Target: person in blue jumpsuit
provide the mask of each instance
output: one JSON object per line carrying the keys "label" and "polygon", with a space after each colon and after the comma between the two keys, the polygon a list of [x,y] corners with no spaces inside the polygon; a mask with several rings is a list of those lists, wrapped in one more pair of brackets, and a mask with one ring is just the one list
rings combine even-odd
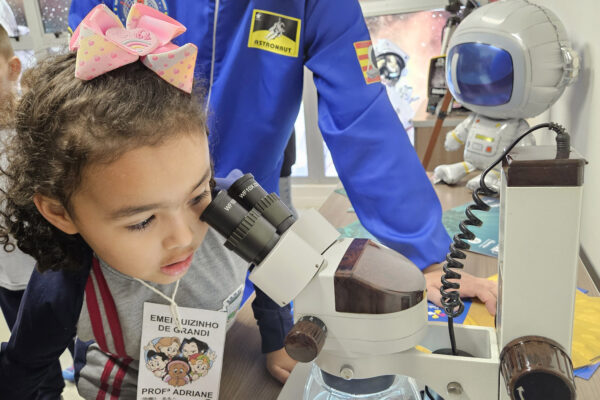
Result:
{"label": "person in blue jumpsuit", "polygon": [[[318,94],[319,129],[330,151],[339,177],[362,224],[384,244],[405,255],[426,272],[429,298],[439,304],[440,266],[451,242],[441,222],[441,206],[429,180],[389,100],[372,61],[370,36],[357,0],[239,0],[226,2],[217,0],[144,0],[145,4],[156,8],[181,22],[188,30],[173,41],[179,45],[190,42],[199,46],[196,73],[207,87],[210,138],[216,176],[224,176],[235,168],[251,173],[267,192],[277,192],[284,151],[298,113],[302,97],[304,66],[312,71]],[[283,341],[289,325],[284,312],[259,291],[253,307],[255,313],[281,319],[282,328],[275,331],[260,325],[269,371],[280,381],[286,380],[293,363],[283,349]],[[480,297],[491,311],[495,311],[496,289],[486,281],[463,274],[462,295]],[[72,0],[69,18],[69,26],[74,30],[82,19],[101,0]],[[104,0],[106,4],[124,21],[134,0]]]}

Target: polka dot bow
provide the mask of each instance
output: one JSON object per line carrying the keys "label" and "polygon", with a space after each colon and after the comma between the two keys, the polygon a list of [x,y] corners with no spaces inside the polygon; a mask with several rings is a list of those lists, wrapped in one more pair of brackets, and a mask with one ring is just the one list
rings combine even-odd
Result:
{"label": "polka dot bow", "polygon": [[194,69],[197,53],[197,47],[190,43],[180,47],[170,41],[187,30],[182,24],[149,6],[137,2],[131,8],[124,28],[118,17],[104,4],[96,6],[84,19],[73,34],[70,43],[70,49],[77,52],[75,77],[84,80],[90,80],[109,71],[134,62],[140,59],[142,63],[155,72],[162,78],[174,86],[191,94]]}

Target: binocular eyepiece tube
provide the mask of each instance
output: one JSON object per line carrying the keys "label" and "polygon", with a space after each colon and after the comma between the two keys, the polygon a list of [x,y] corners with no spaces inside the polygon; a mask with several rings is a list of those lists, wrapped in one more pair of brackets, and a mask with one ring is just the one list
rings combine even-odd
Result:
{"label": "binocular eyepiece tube", "polygon": [[293,214],[274,192],[268,195],[249,172],[234,182],[227,191],[221,189],[207,207],[200,218],[226,238],[225,246],[247,261],[258,265],[266,257],[276,244],[281,236],[295,221]]}
{"label": "binocular eyepiece tube", "polygon": [[278,234],[285,232],[295,221],[293,214],[275,193],[267,194],[265,190],[255,180],[252,174],[249,173],[244,175],[233,183],[228,190],[228,194],[235,199],[248,210],[256,209],[267,221],[276,228]]}

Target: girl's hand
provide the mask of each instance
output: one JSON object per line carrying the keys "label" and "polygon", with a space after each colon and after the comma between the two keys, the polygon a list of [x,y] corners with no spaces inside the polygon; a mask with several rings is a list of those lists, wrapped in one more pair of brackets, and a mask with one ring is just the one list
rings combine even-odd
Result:
{"label": "girl's hand", "polygon": [[[498,285],[497,282],[477,277],[463,271],[458,271],[461,275],[459,292],[462,297],[466,297],[477,298],[484,303],[488,311],[492,315],[496,315],[496,309]],[[429,300],[441,308],[441,295],[439,291],[441,284],[441,277],[443,273],[441,269],[441,264],[434,264],[423,271],[425,276],[427,288],[427,296]]]}
{"label": "girl's hand", "polygon": [[285,383],[289,376],[296,363],[296,361],[289,356],[286,351],[284,347],[280,349],[266,354],[266,365],[268,370],[273,377],[283,384]]}

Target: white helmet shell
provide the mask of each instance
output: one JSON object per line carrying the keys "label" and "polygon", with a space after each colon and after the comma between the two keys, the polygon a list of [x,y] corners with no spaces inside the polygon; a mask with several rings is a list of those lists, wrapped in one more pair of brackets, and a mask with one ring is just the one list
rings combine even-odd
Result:
{"label": "white helmet shell", "polygon": [[556,15],[546,8],[525,0],[507,0],[488,4],[475,10],[461,22],[452,36],[449,44],[446,63],[446,75],[449,89],[458,101],[471,110],[491,118],[527,118],[540,114],[551,106],[562,94],[566,86],[574,81],[579,71],[579,57],[571,48],[563,25]]}

